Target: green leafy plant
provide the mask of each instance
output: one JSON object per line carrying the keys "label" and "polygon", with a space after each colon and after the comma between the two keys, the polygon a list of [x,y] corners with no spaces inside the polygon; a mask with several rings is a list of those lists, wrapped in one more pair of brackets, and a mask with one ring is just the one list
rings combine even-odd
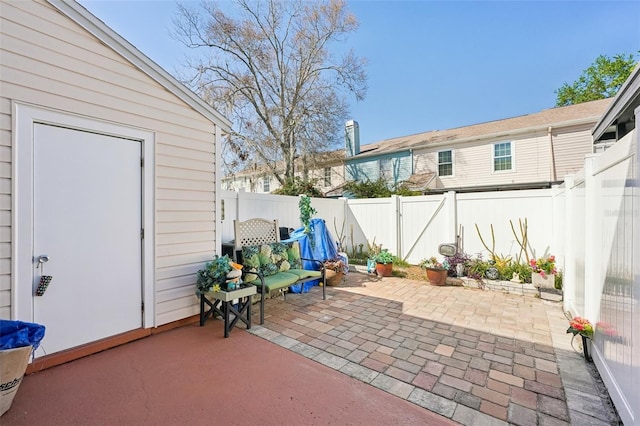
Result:
{"label": "green leafy plant", "polygon": [[220,291],[225,284],[227,279],[227,275],[232,269],[228,255],[221,256],[215,255],[214,259],[206,264],[204,268],[197,271],[196,294],[199,296],[203,293],[210,291]]}
{"label": "green leafy plant", "polygon": [[531,269],[528,264],[513,261],[508,264],[504,270],[500,272],[501,279],[506,280],[511,280],[514,273],[518,274],[521,281],[526,282],[531,282]]}
{"label": "green leafy plant", "polygon": [[311,205],[311,198],[303,194],[300,198],[299,202],[300,218],[301,222],[304,227],[304,232],[308,234],[311,232],[311,219],[317,212]]}
{"label": "green leafy plant", "polygon": [[492,265],[487,261],[483,260],[481,255],[476,256],[478,257],[473,258],[468,262],[467,271],[467,277],[474,279],[478,282],[478,286],[482,288],[484,285],[483,277],[485,276],[487,270]]}
{"label": "green leafy plant", "polygon": [[299,177],[295,177],[294,179],[287,179],[281,187],[277,189],[272,192],[273,194],[282,195],[298,196],[300,194],[306,194],[310,196],[320,198],[325,197],[322,191],[316,187],[316,182],[312,180],[304,180]]}
{"label": "green leafy plant", "polygon": [[558,290],[562,290],[563,286],[563,276],[562,271],[557,271],[557,272],[554,278],[554,287]]}
{"label": "green leafy plant", "polygon": [[389,253],[387,249],[383,249],[376,255],[372,257],[372,261],[373,259],[376,263],[387,264],[394,263],[394,256],[390,253]]}

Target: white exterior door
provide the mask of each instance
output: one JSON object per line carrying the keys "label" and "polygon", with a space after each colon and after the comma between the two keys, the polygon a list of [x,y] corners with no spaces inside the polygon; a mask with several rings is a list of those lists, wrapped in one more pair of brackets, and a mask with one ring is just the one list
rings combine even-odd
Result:
{"label": "white exterior door", "polygon": [[[142,327],[142,244],[141,240],[142,212],[141,142],[127,139],[48,125],[34,124],[33,167],[33,284],[35,291],[42,273],[53,277],[43,296],[33,296],[33,321],[46,326],[45,338],[36,356],[46,355]],[[38,257],[45,255],[49,257],[42,270],[38,267]]]}

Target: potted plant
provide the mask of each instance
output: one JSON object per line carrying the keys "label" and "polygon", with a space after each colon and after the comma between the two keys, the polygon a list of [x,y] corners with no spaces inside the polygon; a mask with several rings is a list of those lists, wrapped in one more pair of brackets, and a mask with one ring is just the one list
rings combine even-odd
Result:
{"label": "potted plant", "polygon": [[569,328],[567,329],[567,333],[572,333],[574,337],[580,334],[582,341],[583,353],[586,361],[591,362],[592,360],[589,351],[589,346],[590,342],[593,337],[594,331],[593,327],[589,320],[584,318],[578,317],[574,317],[569,324]]}
{"label": "potted plant", "polygon": [[335,286],[339,284],[342,280],[349,268],[341,258],[334,258],[336,259],[331,259],[324,262],[326,283],[329,286]]}
{"label": "potted plant", "polygon": [[387,249],[383,249],[376,255],[372,259],[376,264],[376,273],[380,276],[384,277],[388,277],[392,275],[392,272],[394,259],[393,255],[390,254]]}
{"label": "potted plant", "polygon": [[445,256],[445,260],[449,266],[448,271],[449,275],[453,276],[460,277],[464,276],[467,266],[467,265],[471,258],[469,255],[463,252],[457,252],[456,254],[449,256]]}
{"label": "potted plant", "polygon": [[555,275],[557,272],[555,265],[555,256],[545,257],[530,260],[530,265],[532,272],[532,283],[535,287],[542,288],[555,288]]}
{"label": "potted plant", "polygon": [[203,293],[211,291],[215,292],[224,291],[230,291],[235,289],[239,284],[242,265],[232,262],[227,255],[221,256],[215,255],[214,259],[206,264],[204,268],[197,271],[196,293],[199,297]]}
{"label": "potted plant", "polygon": [[439,262],[435,256],[424,259],[420,262],[419,266],[426,270],[427,277],[432,285],[440,286],[445,284],[448,272],[449,266],[446,260],[443,262]]}

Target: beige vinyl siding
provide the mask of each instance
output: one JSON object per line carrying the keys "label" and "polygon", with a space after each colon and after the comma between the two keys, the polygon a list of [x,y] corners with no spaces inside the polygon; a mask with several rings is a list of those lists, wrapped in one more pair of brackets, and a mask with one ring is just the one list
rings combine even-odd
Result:
{"label": "beige vinyl siding", "polygon": [[593,145],[591,131],[592,125],[583,125],[578,127],[566,128],[552,131],[555,162],[556,175],[559,180],[563,180],[566,175],[575,173],[584,167],[584,159],[586,154],[592,153],[593,149]]}
{"label": "beige vinyl siding", "polygon": [[[11,178],[12,174],[11,119],[11,103],[6,99],[0,98],[0,244],[6,248],[0,252],[0,318],[7,319],[11,317],[11,245],[12,241],[11,214],[12,203],[11,190],[12,182]],[[0,95],[4,92],[4,86],[0,80]]]}
{"label": "beige vinyl siding", "polygon": [[[7,161],[4,154],[11,151],[11,99],[152,131],[156,139],[156,197],[155,201],[156,243],[156,324],[160,325],[198,313],[198,301],[194,294],[195,273],[214,253],[216,245],[215,216],[215,125],[210,121],[76,24],[44,2],[25,2],[3,2],[1,21],[0,61],[2,84],[0,96],[0,144],[3,148],[0,175],[0,223],[3,239],[0,243],[0,256],[6,255],[11,223],[10,181],[11,177],[11,155]],[[0,261],[2,268],[0,279],[0,317],[9,317],[10,289],[9,268],[10,260],[3,257]]]}
{"label": "beige vinyl siding", "polygon": [[[549,150],[546,135],[541,132],[526,138],[510,139],[504,138],[488,141],[460,143],[450,147],[439,147],[414,151],[414,161],[415,173],[438,172],[438,162],[437,152],[451,148],[454,161],[454,176],[436,177],[436,188],[451,188],[493,185],[503,185],[533,182],[548,181],[550,175]],[[500,142],[512,142],[513,169],[509,171],[493,172],[493,145]]]}

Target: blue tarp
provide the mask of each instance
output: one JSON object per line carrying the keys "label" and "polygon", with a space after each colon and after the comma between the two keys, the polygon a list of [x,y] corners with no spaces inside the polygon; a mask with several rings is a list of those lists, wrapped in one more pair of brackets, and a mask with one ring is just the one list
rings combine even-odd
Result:
{"label": "blue tarp", "polygon": [[[338,256],[337,246],[323,219],[312,219],[310,225],[311,232],[307,235],[304,231],[304,227],[296,230],[291,233],[289,239],[284,241],[299,241],[301,253],[301,257],[315,260],[324,261],[337,258]],[[318,284],[318,280],[292,286],[289,290],[295,293],[308,292],[311,287]],[[303,261],[303,267],[306,269],[319,269],[315,262]]]}
{"label": "blue tarp", "polygon": [[0,320],[0,350],[11,349],[33,345],[33,350],[37,349],[45,333],[45,327],[39,324],[19,321],[5,320]]}

